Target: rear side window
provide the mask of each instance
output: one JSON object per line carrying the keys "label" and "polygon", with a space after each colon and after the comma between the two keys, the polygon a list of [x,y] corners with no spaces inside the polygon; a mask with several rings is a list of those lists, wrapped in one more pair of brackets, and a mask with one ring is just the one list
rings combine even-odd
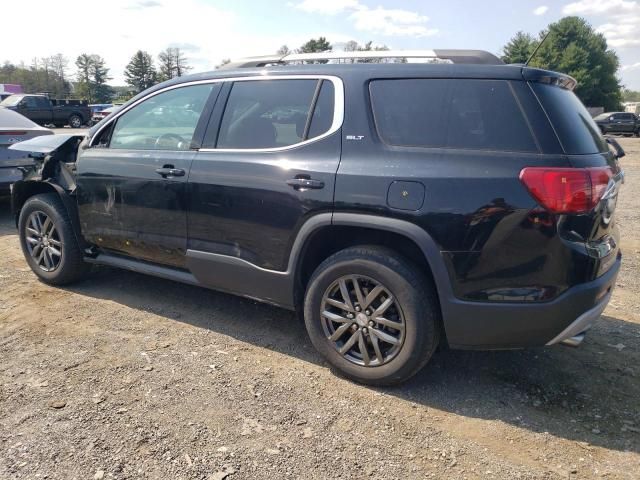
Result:
{"label": "rear side window", "polygon": [[369,86],[377,129],[382,139],[389,144],[399,146],[408,146],[534,152],[539,151],[525,118],[507,81],[497,80],[448,79],[394,79],[373,81]]}
{"label": "rear side window", "polygon": [[573,92],[556,86],[539,83],[532,83],[532,87],[551,121],[566,154],[591,154],[607,151],[607,146],[597,126],[584,106]]}
{"label": "rear side window", "polygon": [[257,149],[286,147],[320,135],[328,131],[333,121],[334,111],[334,90],[331,82],[314,79],[285,79],[279,80],[242,81],[234,83],[228,98],[220,127],[217,148],[224,149]]}

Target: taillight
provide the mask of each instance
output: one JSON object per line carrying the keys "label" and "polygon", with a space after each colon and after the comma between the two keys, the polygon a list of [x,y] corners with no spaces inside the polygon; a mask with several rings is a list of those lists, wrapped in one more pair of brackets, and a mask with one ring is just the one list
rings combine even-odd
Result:
{"label": "taillight", "polygon": [[610,167],[576,168],[527,167],[520,172],[520,179],[538,203],[550,212],[562,214],[572,214],[588,212],[596,206],[602,197],[612,176],[612,171]]}
{"label": "taillight", "polygon": [[4,135],[19,136],[24,135],[27,133],[24,131],[8,131],[4,130],[6,131],[0,131],[0,135]]}

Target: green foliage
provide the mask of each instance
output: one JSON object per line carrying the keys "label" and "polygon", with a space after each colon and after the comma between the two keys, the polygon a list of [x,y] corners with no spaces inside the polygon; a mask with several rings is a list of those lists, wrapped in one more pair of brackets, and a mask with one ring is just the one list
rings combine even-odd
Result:
{"label": "green foliage", "polygon": [[624,102],[640,102],[640,91],[636,91],[630,90],[626,88],[622,90],[622,98]]}
{"label": "green foliage", "polygon": [[19,65],[15,65],[9,62],[5,62],[0,68],[0,83],[17,84],[21,85],[26,93],[38,93],[45,92],[50,93],[53,98],[64,98],[68,97],[71,91],[71,85],[66,77],[66,70],[68,63],[67,59],[60,53],[51,57],[47,57],[33,60],[31,66],[27,67],[23,64]]}
{"label": "green foliage", "polygon": [[136,93],[141,92],[154,85],[157,83],[157,76],[152,56],[148,53],[138,49],[125,69],[124,74],[127,84],[131,86]]}
{"label": "green foliage", "polygon": [[506,63],[510,64],[515,63],[525,63],[534,51],[539,42],[534,39],[530,34],[519,31],[516,34],[503,48],[502,60]]}
{"label": "green foliage", "polygon": [[[562,72],[574,77],[579,82],[575,92],[585,105],[592,107],[604,107],[605,111],[619,110],[622,97],[620,84],[616,74],[619,66],[619,61],[616,53],[609,49],[606,40],[602,34],[596,32],[584,19],[577,17],[566,17],[548,27],[549,34],[530,63],[531,66]],[[534,46],[536,42],[531,42],[528,48],[526,34],[518,33],[505,47],[503,56],[521,61],[526,52]],[[541,40],[547,32],[540,32]]]}
{"label": "green foliage", "polygon": [[332,50],[332,45],[327,41],[325,37],[320,37],[317,39],[311,39],[301,46],[298,50],[299,53],[318,53]]}
{"label": "green foliage", "polygon": [[83,53],[77,57],[76,61],[77,73],[77,82],[75,86],[75,95],[86,100],[90,103],[109,103],[113,94],[113,89],[107,83],[111,78],[109,75],[109,70],[106,66],[105,60],[100,55]]}

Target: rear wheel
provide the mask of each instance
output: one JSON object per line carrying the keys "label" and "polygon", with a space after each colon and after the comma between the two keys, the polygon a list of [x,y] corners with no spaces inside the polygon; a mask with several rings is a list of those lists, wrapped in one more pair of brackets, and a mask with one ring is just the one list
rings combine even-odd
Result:
{"label": "rear wheel", "polygon": [[34,273],[44,282],[54,285],[64,285],[78,280],[84,276],[90,268],[88,264],[83,261],[83,255],[76,239],[66,209],[56,193],[36,195],[28,199],[21,210],[19,220],[19,230],[21,246],[27,262]]}
{"label": "rear wheel", "polygon": [[437,347],[439,339],[439,311],[434,288],[423,274],[402,257],[388,249],[372,246],[346,248],[326,259],[315,271],[309,283],[305,298],[305,324],[313,344],[332,366],[352,380],[370,385],[392,385],[406,380],[419,371],[428,361]]}
{"label": "rear wheel", "polygon": [[68,122],[70,127],[73,128],[79,128],[81,127],[83,122],[81,117],[77,114],[73,114],[69,117]]}

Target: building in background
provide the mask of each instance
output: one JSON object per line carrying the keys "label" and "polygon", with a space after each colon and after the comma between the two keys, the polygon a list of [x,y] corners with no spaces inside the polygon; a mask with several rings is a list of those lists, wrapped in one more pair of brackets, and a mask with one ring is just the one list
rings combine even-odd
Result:
{"label": "building in background", "polygon": [[4,100],[4,99],[13,94],[19,93],[23,93],[22,86],[17,84],[0,84],[0,101]]}

